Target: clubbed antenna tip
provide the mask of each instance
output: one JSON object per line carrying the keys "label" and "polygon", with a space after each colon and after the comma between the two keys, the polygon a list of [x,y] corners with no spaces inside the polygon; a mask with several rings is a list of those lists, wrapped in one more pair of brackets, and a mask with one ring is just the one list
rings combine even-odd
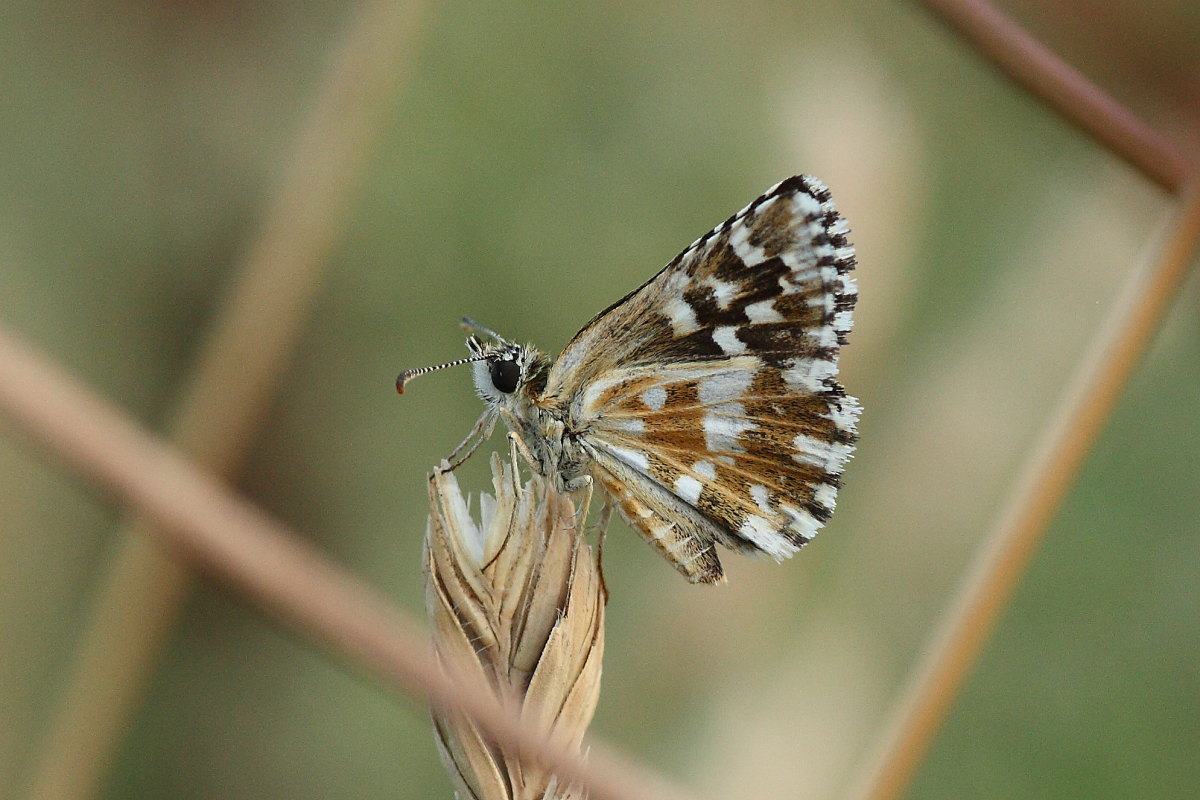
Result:
{"label": "clubbed antenna tip", "polygon": [[395,385],[397,393],[403,394],[404,392],[405,385],[410,378],[414,377],[423,371],[420,369],[411,369],[400,373],[396,379]]}

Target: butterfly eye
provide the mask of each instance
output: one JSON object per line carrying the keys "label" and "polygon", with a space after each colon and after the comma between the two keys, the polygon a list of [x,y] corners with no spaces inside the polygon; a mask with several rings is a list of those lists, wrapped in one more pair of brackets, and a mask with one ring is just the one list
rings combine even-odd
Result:
{"label": "butterfly eye", "polygon": [[498,360],[489,362],[490,377],[495,388],[502,393],[509,394],[516,391],[520,376],[520,368],[514,360]]}

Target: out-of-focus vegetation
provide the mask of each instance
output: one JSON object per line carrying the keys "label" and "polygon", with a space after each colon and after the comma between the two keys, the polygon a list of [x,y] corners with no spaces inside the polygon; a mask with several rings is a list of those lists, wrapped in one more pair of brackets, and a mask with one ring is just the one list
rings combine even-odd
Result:
{"label": "out-of-focus vegetation", "polygon": [[[622,526],[608,537],[609,655],[595,730],[709,797],[833,798],[861,753],[1097,323],[1169,210],[1169,198],[1007,83],[912,3],[486,4],[459,2],[431,7],[412,69],[282,391],[239,485],[413,611],[422,607],[419,551],[426,515],[425,473],[465,435],[478,410],[465,369],[427,377],[399,400],[390,387],[397,370],[461,356],[460,314],[553,352],[584,322],[777,179],[809,171],[827,181],[855,231],[862,301],[844,362],[845,385],[865,403],[861,442],[834,521],[813,546],[785,566],[727,558],[731,584],[716,590],[689,586]],[[0,317],[153,427],[166,419],[232,264],[250,239],[348,11],[342,3],[17,2],[0,12]],[[1194,280],[1125,399],[920,774],[914,797],[1110,798],[1190,796],[1200,785],[1200,680],[1200,341]],[[105,798],[409,798],[450,796],[420,702],[398,702],[204,585],[192,598],[108,780]],[[116,508],[47,461],[6,422],[0,424],[0,798],[18,797],[57,697],[120,519]],[[1112,0],[1093,0],[1086,15],[1066,3],[1009,3],[1016,16],[1145,117],[1184,140],[1197,108],[1200,9],[1181,0],[1135,11]],[[460,478],[486,487],[481,457]]]}

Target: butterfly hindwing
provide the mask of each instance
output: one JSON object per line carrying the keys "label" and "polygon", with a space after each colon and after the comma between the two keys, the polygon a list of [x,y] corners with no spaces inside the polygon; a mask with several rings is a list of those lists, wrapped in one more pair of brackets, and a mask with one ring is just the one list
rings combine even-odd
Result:
{"label": "butterfly hindwing", "polygon": [[[788,557],[811,539],[833,511],[841,472],[854,447],[853,425],[858,406],[850,398],[792,391],[778,369],[746,354],[723,361],[617,371],[607,392],[593,393],[595,419],[586,438],[595,463],[639,487],[638,496],[650,495],[649,485],[661,486],[672,502],[656,504],[654,517],[623,514],[648,540],[662,534],[660,521],[676,522],[672,537],[682,529],[693,531],[704,543],[714,541],[741,552],[760,552],[777,559]],[[706,524],[695,523],[698,514]]]}

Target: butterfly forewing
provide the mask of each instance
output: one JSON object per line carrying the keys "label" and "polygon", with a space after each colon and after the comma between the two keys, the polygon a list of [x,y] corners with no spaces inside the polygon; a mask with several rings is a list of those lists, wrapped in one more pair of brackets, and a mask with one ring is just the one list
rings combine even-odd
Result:
{"label": "butterfly forewing", "polygon": [[803,175],[784,181],[691,246],[648,282],[591,321],[569,344],[548,374],[545,396],[558,398],[593,461],[592,473],[613,498],[627,521],[693,581],[714,582],[723,579],[713,542],[741,551],[762,552],[779,560],[806,543],[832,512],[842,469],[852,452],[859,406],[835,381],[839,350],[849,329],[857,290],[848,274],[855,264],[844,226],[823,183]]}

